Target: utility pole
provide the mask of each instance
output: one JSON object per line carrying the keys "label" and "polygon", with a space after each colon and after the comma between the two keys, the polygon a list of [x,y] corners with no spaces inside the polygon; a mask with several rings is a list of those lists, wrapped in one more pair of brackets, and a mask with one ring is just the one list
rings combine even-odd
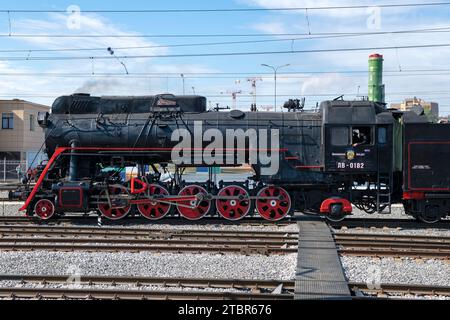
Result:
{"label": "utility pole", "polygon": [[256,82],[258,81],[262,81],[262,78],[258,77],[254,77],[252,78],[248,78],[247,81],[252,83],[252,91],[251,93],[253,97],[253,101],[251,109],[252,111],[255,110],[256,112]]}
{"label": "utility pole", "polygon": [[275,113],[277,110],[277,75],[278,69],[285,67],[290,66],[290,64],[287,64],[275,67],[270,65],[265,64],[261,64],[261,66],[267,67],[272,69],[274,72],[274,105]]}

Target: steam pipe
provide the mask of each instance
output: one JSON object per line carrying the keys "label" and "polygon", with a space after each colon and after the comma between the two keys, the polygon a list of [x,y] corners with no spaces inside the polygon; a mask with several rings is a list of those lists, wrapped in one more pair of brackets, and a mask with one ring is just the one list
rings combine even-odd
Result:
{"label": "steam pipe", "polygon": [[[70,162],[69,167],[69,181],[77,181],[78,179],[78,156],[75,155],[76,151],[72,149],[71,152]],[[78,146],[78,142],[77,140],[73,140],[70,142],[71,148],[75,148]]]}

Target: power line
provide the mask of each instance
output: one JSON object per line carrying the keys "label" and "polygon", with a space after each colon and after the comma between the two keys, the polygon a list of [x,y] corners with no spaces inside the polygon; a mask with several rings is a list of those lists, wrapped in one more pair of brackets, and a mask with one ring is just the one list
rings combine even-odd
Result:
{"label": "power line", "polygon": [[[189,47],[227,45],[246,44],[293,41],[311,40],[331,38],[355,37],[394,34],[405,34],[428,33],[446,33],[450,32],[450,26],[446,27],[425,29],[395,30],[391,31],[359,32],[347,33],[343,32],[308,34],[308,37],[295,38],[275,39],[252,40],[236,41],[225,41],[211,42],[193,43],[169,44],[142,46],[114,47],[114,50],[126,50],[147,49],[166,48]],[[38,52],[58,52],[81,51],[102,51],[106,50],[106,47],[99,47],[95,48],[72,48],[50,49],[6,49],[0,50],[0,52],[25,52],[29,53]],[[307,34],[260,34],[252,36],[268,36],[305,35]],[[227,35],[236,37],[245,36],[251,36],[248,34],[237,34],[233,35]],[[2,34],[0,37],[4,36],[12,37],[19,36],[21,35],[8,35]],[[196,36],[194,35],[170,35],[171,37],[182,36]],[[89,37],[92,35],[76,35],[76,37]],[[151,35],[155,37],[159,36],[163,37],[163,35]],[[35,37],[40,35],[30,35],[30,37]],[[225,35],[210,35],[213,36],[227,36]],[[104,37],[104,35],[99,35],[99,37]],[[67,35],[67,37],[72,37],[71,35]],[[129,35],[133,37],[137,35]],[[127,35],[123,35],[125,38]]]}
{"label": "power line", "polygon": [[[140,73],[134,73],[130,72],[127,74],[121,73],[115,74],[89,73],[81,74],[59,73],[52,73],[37,72],[33,73],[0,73],[0,77],[31,77],[33,76],[55,78],[113,78],[136,79],[180,79],[179,74],[165,75],[159,75]],[[411,77],[422,76],[420,77],[429,76],[443,76],[450,75],[450,72],[428,73],[410,73],[401,71],[397,71],[397,74],[384,74],[384,77]],[[185,78],[194,79],[235,79],[237,75],[233,76],[229,75],[197,75],[191,74]],[[303,72],[298,72],[303,75],[279,75],[279,79],[306,79],[311,78],[311,74],[315,73]],[[367,77],[367,70],[362,73],[332,72],[321,72],[318,74],[343,74],[344,77]],[[272,80],[274,76],[268,75],[259,75],[255,73],[255,74],[264,79]]]}
{"label": "power line", "polygon": [[[0,34],[0,37],[7,38],[197,38],[210,38],[217,37],[221,38],[226,37],[274,37],[301,36],[305,38],[291,39],[270,39],[265,41],[307,40],[340,37],[364,36],[390,34],[425,33],[444,33],[449,32],[450,26],[424,29],[402,30],[380,31],[372,32],[327,32],[305,33],[252,33],[230,34],[122,34],[40,34],[13,34],[15,33]],[[224,44],[224,42],[218,42],[220,43],[206,44],[195,44],[198,45],[205,45]],[[190,44],[186,44],[182,46],[187,46]],[[176,45],[168,45],[171,46],[178,46]],[[167,46],[161,45],[163,47]]]}
{"label": "power line", "polygon": [[[387,31],[369,32],[337,33],[319,33],[310,35],[308,34],[265,34],[251,35],[254,36],[271,36],[294,35],[308,35],[308,37],[277,39],[250,40],[240,41],[230,41],[193,43],[139,46],[115,47],[115,50],[153,49],[158,48],[184,47],[207,46],[226,45],[245,44],[264,43],[279,42],[294,41],[311,40],[329,38],[356,37],[363,36],[383,35],[390,34],[405,34],[428,33],[446,33],[450,32],[450,26],[445,27],[418,29]],[[102,51],[106,50],[106,47],[99,47],[95,48],[71,48],[49,49],[6,49],[0,50],[0,52],[24,52],[28,53],[39,52],[59,52],[82,51]],[[97,36],[97,35],[74,35],[77,37],[86,37]],[[251,36],[248,34],[236,34],[232,36]],[[182,36],[191,36],[189,35],[170,35],[171,37]],[[2,36],[14,37],[19,35],[7,35],[3,34]],[[163,37],[165,35],[151,35],[155,37],[159,36]],[[130,35],[130,36],[135,37],[138,35]],[[72,37],[72,35],[67,35],[67,37]],[[104,35],[98,35],[100,37],[104,37]],[[33,37],[40,36],[38,35],[33,35]],[[214,37],[219,35],[210,35]],[[125,37],[128,35],[123,35],[121,36]],[[46,35],[50,37],[51,35]]]}
{"label": "power line", "polygon": [[[450,2],[435,2],[431,3],[415,3],[393,4],[365,5],[328,6],[306,7],[284,7],[262,8],[231,8],[213,9],[209,8],[201,9],[147,9],[143,8],[139,9],[118,9],[114,10],[100,9],[82,10],[86,13],[195,13],[236,12],[256,12],[279,11],[293,11],[316,10],[326,10],[349,9],[364,9],[372,7],[387,8],[416,7],[423,6],[423,7],[438,6],[446,6],[450,5]],[[1,9],[0,13],[67,13],[67,10],[48,10],[26,9]]]}
{"label": "power line", "polygon": [[205,53],[181,54],[170,54],[162,55],[164,54],[144,55],[125,55],[113,57],[109,56],[71,56],[39,57],[0,57],[0,61],[45,61],[68,60],[100,60],[115,59],[116,57],[119,59],[135,59],[158,58],[172,58],[205,57],[228,56],[240,56],[263,55],[290,54],[318,53],[341,52],[367,51],[376,50],[391,50],[404,49],[427,48],[450,47],[450,43],[446,43],[442,44],[432,44],[416,45],[394,46],[369,47],[349,48],[321,49],[298,50],[278,51],[240,52]]}

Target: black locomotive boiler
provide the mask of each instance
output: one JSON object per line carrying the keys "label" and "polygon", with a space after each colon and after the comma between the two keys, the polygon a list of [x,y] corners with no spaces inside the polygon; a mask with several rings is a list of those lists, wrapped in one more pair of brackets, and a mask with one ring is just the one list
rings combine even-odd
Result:
{"label": "black locomotive boiler", "polygon": [[[427,222],[437,221],[450,213],[450,174],[445,159],[450,157],[450,126],[446,124],[431,124],[421,112],[386,110],[385,105],[366,101],[324,101],[317,111],[303,111],[291,101],[285,104],[286,112],[253,112],[207,110],[205,97],[162,95],[139,97],[93,97],[82,93],[56,99],[50,113],[40,114],[37,121],[45,131],[45,149],[49,159],[34,188],[26,193],[27,199],[21,210],[44,220],[68,212],[85,213],[96,212],[109,219],[120,219],[133,212],[153,220],[176,214],[192,220],[218,214],[226,219],[235,220],[257,213],[264,219],[276,221],[298,211],[324,215],[331,220],[339,220],[352,213],[352,204],[369,213],[389,213],[392,203],[403,203],[407,213]],[[217,167],[237,167],[249,163],[254,174],[243,181],[225,182],[214,179]],[[209,181],[187,183],[183,178],[186,167],[209,167]],[[128,178],[122,174],[127,167],[136,168],[136,172]],[[161,179],[169,173],[172,179]]]}

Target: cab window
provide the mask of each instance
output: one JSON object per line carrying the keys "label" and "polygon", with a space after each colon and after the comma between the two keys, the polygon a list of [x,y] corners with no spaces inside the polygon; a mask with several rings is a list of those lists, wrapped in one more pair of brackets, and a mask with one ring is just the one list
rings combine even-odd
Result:
{"label": "cab window", "polygon": [[347,127],[335,127],[331,128],[331,144],[335,146],[348,146],[349,144],[349,128]]}
{"label": "cab window", "polygon": [[371,133],[372,131],[370,126],[354,126],[356,127],[352,127],[352,146],[354,147],[359,146],[370,145],[372,142],[372,135]]}
{"label": "cab window", "polygon": [[387,129],[385,127],[382,127],[378,128],[378,143],[381,144],[386,144],[387,142]]}

